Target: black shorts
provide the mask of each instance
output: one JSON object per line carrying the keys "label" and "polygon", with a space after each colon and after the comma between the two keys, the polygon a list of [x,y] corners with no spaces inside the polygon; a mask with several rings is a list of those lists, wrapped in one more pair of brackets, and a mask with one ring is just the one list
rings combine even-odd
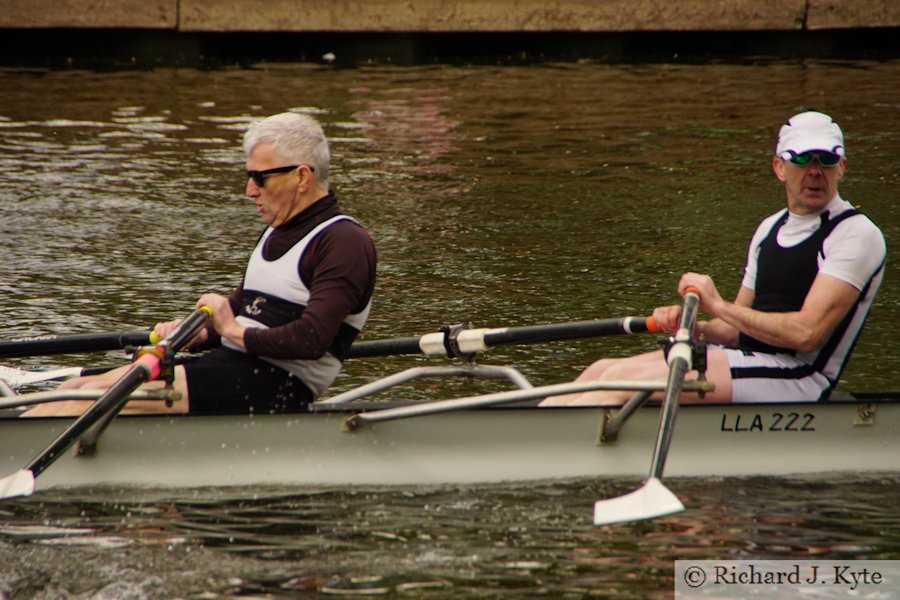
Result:
{"label": "black shorts", "polygon": [[218,348],[184,364],[189,396],[189,413],[194,414],[261,414],[295,412],[305,412],[314,398],[313,393],[300,379],[283,369],[254,356],[225,348]]}

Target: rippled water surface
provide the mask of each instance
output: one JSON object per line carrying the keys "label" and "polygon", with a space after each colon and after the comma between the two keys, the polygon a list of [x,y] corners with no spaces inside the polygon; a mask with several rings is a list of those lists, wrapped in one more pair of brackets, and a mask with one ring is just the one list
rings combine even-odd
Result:
{"label": "rippled water surface", "polygon": [[[727,296],[736,293],[749,237],[757,221],[785,203],[769,165],[776,130],[789,114],[811,107],[833,114],[845,129],[851,164],[840,190],[882,227],[889,246],[886,282],[841,387],[850,391],[897,389],[900,352],[892,327],[900,318],[897,265],[900,104],[896,91],[900,62],[791,61],[760,64],[645,64],[551,63],[522,66],[334,67],[284,63],[215,70],[90,71],[0,70],[0,321],[3,338],[50,333],[145,329],[157,321],[185,315],[202,291],[230,291],[262,226],[244,192],[240,136],[250,119],[290,109],[318,116],[333,144],[333,185],[346,209],[369,228],[379,249],[377,300],[363,339],[418,335],[455,321],[498,326],[648,314],[656,304],[672,302],[678,275],[686,270],[709,272]],[[642,524],[595,528],[589,522],[592,501],[629,490],[635,481],[594,481],[440,489],[142,491],[101,490],[48,493],[0,505],[0,598],[237,596],[312,597],[351,593],[399,597],[669,597],[674,558],[827,557],[898,559],[900,481],[891,475],[855,480],[689,480],[672,483],[690,509],[682,515]],[[597,356],[626,354],[653,346],[653,339],[633,337],[501,349],[484,355],[483,362],[513,364],[537,384],[566,381]],[[395,358],[349,361],[335,389],[342,390],[419,361]],[[21,368],[122,361],[121,352],[102,356],[34,357],[4,361]],[[401,394],[454,394],[458,385],[405,389]]]}
{"label": "rippled water surface", "polygon": [[196,493],[157,491],[146,493],[109,489],[52,493],[18,501],[0,525],[1,594],[5,587],[25,597],[62,597],[84,593],[84,597],[324,597],[354,594],[380,597],[469,598],[667,598],[673,589],[673,560],[703,559],[742,560],[769,558],[900,560],[896,505],[900,500],[900,481],[892,475],[878,478],[675,480],[670,484],[690,507],[685,513],[654,521],[596,528],[590,524],[590,508],[596,499],[630,491],[634,481],[582,481],[519,486],[509,485],[472,488],[297,490],[273,489],[226,489]]}

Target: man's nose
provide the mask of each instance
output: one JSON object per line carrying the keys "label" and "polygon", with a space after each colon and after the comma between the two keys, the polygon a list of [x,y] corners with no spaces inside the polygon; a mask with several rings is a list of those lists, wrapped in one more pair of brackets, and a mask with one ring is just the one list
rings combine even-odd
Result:
{"label": "man's nose", "polygon": [[807,173],[811,175],[820,175],[823,173],[824,169],[820,163],[819,164],[818,158],[814,158],[807,167]]}

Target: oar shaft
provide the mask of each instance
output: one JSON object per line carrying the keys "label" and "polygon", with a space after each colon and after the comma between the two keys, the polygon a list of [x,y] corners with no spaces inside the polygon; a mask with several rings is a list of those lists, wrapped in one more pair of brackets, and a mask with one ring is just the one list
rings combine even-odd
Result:
{"label": "oar shaft", "polygon": [[427,334],[420,336],[353,343],[348,353],[348,358],[356,358],[410,354],[439,355],[452,355],[455,349],[464,354],[483,351],[495,346],[513,344],[525,344],[637,333],[660,331],[651,317],[627,317],[616,319],[600,319],[564,323],[489,329],[461,329],[453,336],[447,331]]}
{"label": "oar shaft", "polygon": [[133,367],[111,387],[94,403],[65,431],[25,468],[37,476],[58,458],[61,453],[65,451],[104,414],[119,409],[128,401],[128,397],[140,384],[149,379],[150,371],[142,365]]}
{"label": "oar shaft", "polygon": [[528,344],[549,341],[559,341],[603,336],[624,335],[658,330],[651,318],[635,317],[627,317],[619,319],[602,319],[555,324],[515,327],[491,331],[484,334],[484,345],[490,347],[507,344]]}
{"label": "oar shaft", "polygon": [[[651,318],[637,317],[628,317],[619,319],[600,319],[565,323],[490,329],[461,330],[459,338],[462,352],[482,351],[495,346],[510,344],[527,344],[605,336],[659,331]],[[0,341],[0,358],[116,350],[132,346],[141,346],[156,342],[149,331],[132,331],[117,333],[76,334],[63,336],[42,336],[4,341]],[[416,354],[434,355],[452,352],[443,333],[434,333],[421,336],[359,342],[352,344],[347,356],[353,358]]]}
{"label": "oar shaft", "polygon": [[177,351],[190,341],[207,321],[211,314],[211,310],[206,307],[194,311],[179,323],[178,325],[161,343]]}
{"label": "oar shaft", "polygon": [[665,396],[660,415],[660,423],[650,471],[651,478],[661,479],[671,441],[685,376],[692,367],[693,349],[691,343],[694,325],[696,321],[700,297],[694,291],[688,291],[685,296],[678,330],[675,333],[675,341],[669,350],[669,371]]}
{"label": "oar shaft", "polygon": [[[161,359],[153,353],[145,353],[112,386],[73,423],[28,465],[24,470],[32,472],[34,478],[51,464],[84,433],[107,414],[114,414],[121,410],[128,401],[128,396],[144,382],[156,378],[160,371]],[[195,335],[199,328],[203,326],[211,312],[207,306],[194,311],[177,326],[158,346],[176,352]]]}
{"label": "oar shaft", "polygon": [[661,410],[660,421],[656,443],[656,449],[653,456],[650,472],[651,476],[658,479],[662,477],[665,463],[674,430],[675,419],[683,386],[684,377],[688,370],[687,362],[679,356],[671,363],[666,390],[666,397]]}
{"label": "oar shaft", "polygon": [[150,331],[132,331],[119,333],[77,334],[62,336],[39,336],[6,341],[0,341],[0,358],[85,352],[101,351],[121,349],[130,346],[146,345],[149,341]]}
{"label": "oar shaft", "polygon": [[351,347],[348,354],[348,358],[360,358],[382,356],[413,354],[422,354],[419,337],[407,337],[401,338],[369,341],[354,343]]}

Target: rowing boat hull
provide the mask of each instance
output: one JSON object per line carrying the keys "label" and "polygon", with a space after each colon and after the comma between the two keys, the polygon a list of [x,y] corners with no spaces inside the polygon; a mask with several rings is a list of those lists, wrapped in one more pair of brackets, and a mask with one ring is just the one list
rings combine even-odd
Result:
{"label": "rowing boat hull", "polygon": [[[627,422],[614,443],[599,442],[606,410],[601,408],[565,408],[507,407],[458,411],[366,425],[352,432],[343,431],[343,421],[351,412],[333,411],[307,414],[247,416],[119,416],[104,433],[94,456],[63,455],[37,479],[37,488],[107,484],[164,487],[237,486],[271,484],[306,486],[467,484],[588,477],[646,477],[658,428],[659,407],[643,407]],[[666,477],[788,475],[834,472],[900,471],[900,402],[874,399],[821,404],[687,405],[680,408],[666,467]],[[0,418],[0,473],[12,473],[30,461],[72,422],[68,418]]]}

